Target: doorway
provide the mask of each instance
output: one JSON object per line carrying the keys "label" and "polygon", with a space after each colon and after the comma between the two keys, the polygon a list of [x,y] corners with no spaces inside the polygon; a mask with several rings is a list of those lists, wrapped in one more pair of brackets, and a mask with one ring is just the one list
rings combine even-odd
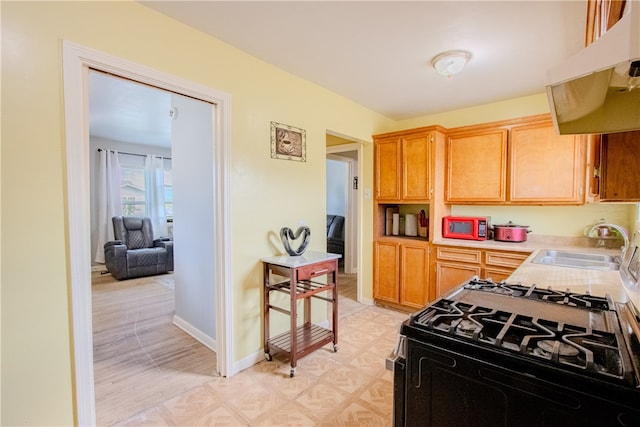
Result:
{"label": "doorway", "polygon": [[[328,132],[326,155],[328,166],[327,175],[331,174],[329,162],[333,163],[344,182],[335,185],[327,184],[339,189],[339,194],[330,194],[333,190],[327,187],[327,215],[335,212],[328,212],[335,205],[329,198],[336,198],[344,200],[344,214],[345,218],[344,235],[344,259],[341,272],[348,281],[354,281],[356,285],[355,301],[361,302],[362,286],[361,279],[362,257],[361,226],[362,222],[361,217],[362,192],[359,183],[359,178],[362,174],[362,162],[358,161],[362,158],[362,148],[360,143]],[[328,182],[333,178],[327,176]]]}
{"label": "doorway", "polygon": [[[121,191],[114,190],[115,205],[110,212],[96,214],[97,204],[92,202],[92,237],[101,235],[113,241],[113,232],[97,233],[98,228],[106,228],[113,215],[147,217],[152,221],[153,238],[169,238],[173,240],[173,268],[171,273],[117,280],[109,274],[92,273],[94,387],[96,398],[96,416],[99,426],[122,422],[137,413],[159,404],[183,389],[201,385],[218,372],[216,357],[214,265],[209,262],[214,252],[215,231],[212,224],[214,195],[212,129],[212,104],[90,69],[89,76],[90,157],[103,150],[118,158],[119,167],[110,182]],[[110,198],[99,195],[109,185],[98,185],[98,170],[96,162],[91,162],[91,200],[108,204]],[[103,266],[103,243],[92,240],[96,262]]]}
{"label": "doorway", "polygon": [[230,96],[214,89],[105,54],[64,40],[63,45],[63,63],[66,145],[68,218],[67,222],[69,249],[69,271],[71,294],[77,421],[79,425],[95,425],[95,394],[93,386],[93,349],[92,340],[91,281],[90,244],[90,189],[87,103],[88,97],[88,73],[91,68],[213,104],[211,122],[217,125],[211,131],[211,144],[214,181],[217,185],[212,208],[214,213],[215,251],[211,258],[215,266],[215,276],[211,282],[216,283],[214,300],[207,302],[216,307],[216,331],[218,370],[222,376],[233,375],[232,311],[230,265],[231,244],[229,223],[230,219],[229,166]]}

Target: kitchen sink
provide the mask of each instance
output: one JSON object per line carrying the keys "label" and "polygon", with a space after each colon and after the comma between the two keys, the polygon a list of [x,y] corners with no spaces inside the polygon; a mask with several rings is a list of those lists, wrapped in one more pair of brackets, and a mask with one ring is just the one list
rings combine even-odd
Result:
{"label": "kitchen sink", "polygon": [[620,266],[619,258],[611,255],[555,250],[542,250],[531,262],[537,264],[551,265],[565,267],[599,270],[619,270]]}

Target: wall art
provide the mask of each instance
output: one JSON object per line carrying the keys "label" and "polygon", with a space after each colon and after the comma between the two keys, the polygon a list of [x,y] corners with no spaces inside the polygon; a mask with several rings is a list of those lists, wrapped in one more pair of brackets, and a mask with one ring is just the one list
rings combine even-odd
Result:
{"label": "wall art", "polygon": [[275,122],[271,122],[271,157],[273,158],[297,161],[306,162],[306,130]]}

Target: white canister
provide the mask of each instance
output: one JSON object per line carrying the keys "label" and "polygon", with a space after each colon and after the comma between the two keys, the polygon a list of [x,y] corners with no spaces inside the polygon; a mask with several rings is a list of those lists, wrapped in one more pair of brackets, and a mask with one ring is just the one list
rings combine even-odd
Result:
{"label": "white canister", "polygon": [[399,213],[394,213],[392,217],[392,235],[396,235],[395,236],[399,235],[400,221]]}
{"label": "white canister", "polygon": [[408,236],[418,236],[417,215],[415,214],[406,214],[405,219],[405,235]]}

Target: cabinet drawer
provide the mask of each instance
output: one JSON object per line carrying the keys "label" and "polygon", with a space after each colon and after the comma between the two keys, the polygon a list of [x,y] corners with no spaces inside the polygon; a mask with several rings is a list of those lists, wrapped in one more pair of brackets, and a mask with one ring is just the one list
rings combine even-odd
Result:
{"label": "cabinet drawer", "polygon": [[325,275],[331,273],[337,269],[337,260],[332,260],[301,267],[298,270],[298,280],[308,280],[315,277]]}
{"label": "cabinet drawer", "polygon": [[498,252],[486,251],[485,265],[488,265],[506,267],[515,269],[521,265],[523,261],[527,259],[530,253],[520,253]]}
{"label": "cabinet drawer", "polygon": [[446,260],[470,263],[480,264],[482,251],[480,250],[445,247],[441,246],[437,248],[437,258],[440,260]]}

